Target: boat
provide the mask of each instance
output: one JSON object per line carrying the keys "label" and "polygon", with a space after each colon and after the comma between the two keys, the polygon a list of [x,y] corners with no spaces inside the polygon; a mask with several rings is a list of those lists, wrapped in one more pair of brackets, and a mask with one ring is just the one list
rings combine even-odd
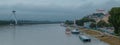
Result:
{"label": "boat", "polygon": [[79,34],[81,32],[77,29],[75,29],[70,31],[72,32],[70,33],[75,34]]}
{"label": "boat", "polygon": [[66,28],[66,32],[70,32],[70,29],[68,28]]}
{"label": "boat", "polygon": [[65,33],[71,33],[71,30],[68,28],[66,28]]}
{"label": "boat", "polygon": [[79,38],[84,42],[90,42],[92,40],[90,38],[84,35],[79,35]]}

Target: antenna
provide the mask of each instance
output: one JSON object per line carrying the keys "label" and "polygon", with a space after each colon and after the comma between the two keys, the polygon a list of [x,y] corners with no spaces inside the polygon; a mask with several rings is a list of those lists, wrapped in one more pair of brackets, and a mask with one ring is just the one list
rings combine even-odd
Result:
{"label": "antenna", "polygon": [[14,16],[15,23],[17,26],[18,21],[17,23],[17,18],[15,12],[17,11],[13,10],[12,12]]}

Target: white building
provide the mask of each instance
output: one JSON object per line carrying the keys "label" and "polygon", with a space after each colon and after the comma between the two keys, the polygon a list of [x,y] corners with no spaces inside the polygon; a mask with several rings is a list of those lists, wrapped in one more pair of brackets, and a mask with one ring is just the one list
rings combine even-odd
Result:
{"label": "white building", "polygon": [[90,28],[90,26],[92,22],[85,22],[84,25],[85,28]]}

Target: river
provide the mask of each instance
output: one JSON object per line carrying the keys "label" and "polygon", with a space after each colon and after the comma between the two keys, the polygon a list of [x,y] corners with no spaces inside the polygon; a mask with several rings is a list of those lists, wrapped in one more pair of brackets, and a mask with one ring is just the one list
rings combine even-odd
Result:
{"label": "river", "polygon": [[108,44],[101,41],[93,37],[89,37],[93,40],[90,42],[86,42],[88,43],[83,42],[79,39],[78,35],[69,34],[65,34],[65,27],[60,26],[60,24],[39,24],[35,25],[25,25],[11,26],[0,26],[0,45],[108,45]]}

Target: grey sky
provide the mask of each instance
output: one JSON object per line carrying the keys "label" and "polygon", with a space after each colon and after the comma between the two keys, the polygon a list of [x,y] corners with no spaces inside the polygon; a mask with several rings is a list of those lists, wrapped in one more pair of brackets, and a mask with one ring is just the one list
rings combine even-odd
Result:
{"label": "grey sky", "polygon": [[82,17],[91,13],[95,12],[96,9],[103,9],[107,11],[111,8],[113,7],[120,6],[120,0],[0,0],[0,20],[6,20],[11,19],[10,14],[11,16],[11,12],[13,9],[17,11],[17,13],[16,11],[17,17],[18,19],[29,20],[56,20],[54,21],[59,20],[72,20],[76,18],[79,19],[77,18],[82,18]]}

